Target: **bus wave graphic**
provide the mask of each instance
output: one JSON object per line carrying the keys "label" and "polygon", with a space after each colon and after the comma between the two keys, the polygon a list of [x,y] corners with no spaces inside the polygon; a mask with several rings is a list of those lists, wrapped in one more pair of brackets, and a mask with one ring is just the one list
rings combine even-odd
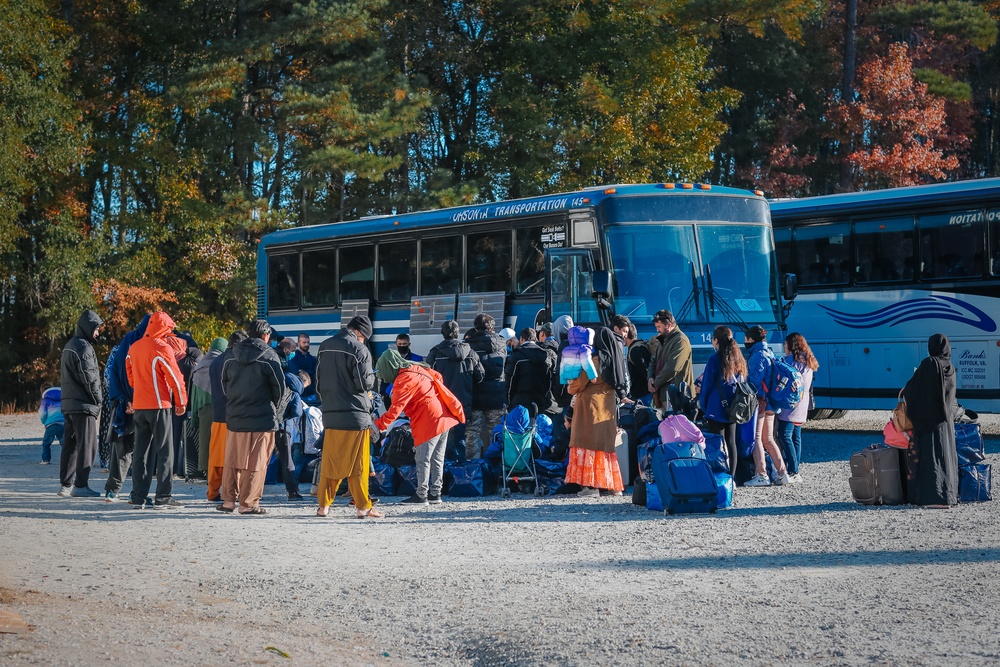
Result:
{"label": "bus wave graphic", "polygon": [[839,324],[846,327],[858,329],[867,329],[882,326],[895,326],[908,322],[925,319],[954,321],[974,327],[988,333],[997,331],[997,323],[985,313],[976,307],[955,298],[935,295],[922,298],[906,300],[872,312],[856,314],[842,312],[826,306],[817,304]]}

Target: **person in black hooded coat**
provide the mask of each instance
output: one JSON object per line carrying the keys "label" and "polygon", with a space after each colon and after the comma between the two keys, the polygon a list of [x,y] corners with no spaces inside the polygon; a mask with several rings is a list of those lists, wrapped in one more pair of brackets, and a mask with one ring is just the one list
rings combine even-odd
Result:
{"label": "person in black hooded coat", "polygon": [[62,411],[66,419],[65,432],[60,460],[60,496],[96,497],[102,494],[89,489],[89,476],[97,451],[97,418],[100,413],[103,396],[100,370],[93,345],[96,341],[103,320],[92,310],[85,310],[79,319],[74,337],[69,340],[63,350],[60,368],[60,377],[62,392]]}
{"label": "person in black hooded coat", "polygon": [[923,359],[903,390],[908,415],[913,424],[913,443],[907,454],[907,500],[914,504],[942,508],[957,504],[959,491],[958,460],[953,419],[960,410],[956,400],[956,372],[950,361],[951,352],[950,343],[944,334],[934,334],[928,341],[929,356]]}

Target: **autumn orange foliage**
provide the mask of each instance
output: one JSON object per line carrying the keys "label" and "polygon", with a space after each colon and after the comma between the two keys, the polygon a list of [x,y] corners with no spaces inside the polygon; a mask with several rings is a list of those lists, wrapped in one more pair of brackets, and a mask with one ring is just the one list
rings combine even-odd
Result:
{"label": "autumn orange foliage", "polygon": [[927,85],[915,80],[907,46],[900,43],[889,46],[888,55],[872,57],[859,67],[858,96],[852,103],[835,106],[832,116],[845,136],[853,137],[855,149],[846,157],[858,173],[855,180],[860,189],[908,186],[945,178],[948,171],[959,167],[958,157],[944,151],[947,117],[944,99],[928,93]]}

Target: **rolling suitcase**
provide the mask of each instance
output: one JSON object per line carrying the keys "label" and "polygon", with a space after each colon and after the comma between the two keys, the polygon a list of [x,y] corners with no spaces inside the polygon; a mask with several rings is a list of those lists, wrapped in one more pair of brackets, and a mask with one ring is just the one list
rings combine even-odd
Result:
{"label": "rolling suitcase", "polygon": [[617,458],[623,485],[627,487],[631,484],[632,478],[630,472],[631,468],[630,461],[629,443],[630,439],[629,434],[623,429],[619,428],[617,432],[615,445]]}
{"label": "rolling suitcase", "polygon": [[[703,458],[686,457],[682,458],[674,457],[667,444],[655,449],[653,456],[653,467],[655,483],[666,514],[685,513],[715,513],[718,507],[719,492],[715,477],[707,461]],[[695,444],[696,449],[701,449]]]}
{"label": "rolling suitcase", "polygon": [[905,502],[903,475],[900,461],[901,455],[906,450],[900,450],[880,444],[874,444],[850,457],[851,476],[849,480],[850,489],[855,500],[859,503],[867,505],[884,505],[901,504]]}

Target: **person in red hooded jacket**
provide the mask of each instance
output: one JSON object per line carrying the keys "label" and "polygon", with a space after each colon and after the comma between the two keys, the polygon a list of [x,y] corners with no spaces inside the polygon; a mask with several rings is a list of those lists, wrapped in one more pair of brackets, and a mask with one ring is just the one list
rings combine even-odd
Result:
{"label": "person in red hooded jacket", "polygon": [[384,383],[393,385],[391,408],[375,422],[376,428],[383,432],[403,413],[409,418],[416,450],[417,488],[415,494],[402,502],[406,504],[440,503],[443,483],[443,472],[448,434],[451,428],[466,421],[462,403],[444,385],[442,376],[436,371],[403,359],[397,351],[390,348],[379,359],[376,365],[376,374]]}
{"label": "person in red hooded jacket", "polygon": [[134,391],[132,401],[127,404],[127,412],[134,414],[135,438],[132,467],[133,486],[130,502],[133,508],[140,509],[144,506],[155,469],[157,484],[153,507],[159,509],[181,507],[179,503],[172,499],[172,482],[173,458],[171,409],[175,415],[183,415],[186,409],[187,397],[183,376],[177,364],[174,349],[166,340],[174,328],[174,322],[166,312],[158,311],[151,315],[144,336],[129,348],[125,363],[128,381]]}

